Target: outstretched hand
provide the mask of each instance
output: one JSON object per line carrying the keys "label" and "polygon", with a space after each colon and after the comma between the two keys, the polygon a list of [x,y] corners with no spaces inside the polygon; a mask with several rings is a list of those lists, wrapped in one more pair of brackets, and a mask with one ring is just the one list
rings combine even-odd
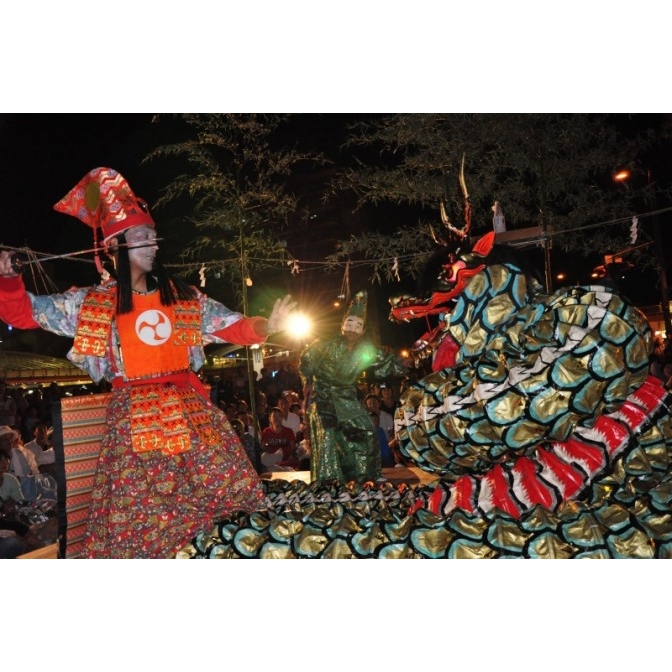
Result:
{"label": "outstretched hand", "polygon": [[286,295],[284,298],[276,300],[273,308],[267,322],[267,332],[270,334],[284,330],[286,326],[286,322],[288,318],[297,305],[297,302],[292,300],[291,295]]}

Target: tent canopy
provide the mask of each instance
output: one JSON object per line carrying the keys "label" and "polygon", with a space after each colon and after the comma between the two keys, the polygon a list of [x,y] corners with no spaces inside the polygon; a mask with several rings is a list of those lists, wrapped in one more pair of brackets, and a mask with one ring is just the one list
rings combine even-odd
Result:
{"label": "tent canopy", "polygon": [[53,382],[64,385],[87,384],[92,382],[89,376],[67,360],[33,353],[9,351],[0,350],[0,376],[9,386],[22,385],[28,386],[35,385],[47,385]]}

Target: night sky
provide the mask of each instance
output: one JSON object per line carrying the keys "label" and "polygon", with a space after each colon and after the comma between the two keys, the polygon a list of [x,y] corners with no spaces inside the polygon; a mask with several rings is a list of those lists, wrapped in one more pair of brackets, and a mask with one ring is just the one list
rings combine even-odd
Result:
{"label": "night sky", "polygon": [[151,126],[152,114],[1,114],[0,119],[0,149],[2,178],[0,182],[0,197],[3,207],[2,228],[0,242],[17,246],[26,245],[33,250],[57,253],[74,249],[68,246],[71,240],[81,240],[88,248],[92,232],[78,222],[53,211],[53,205],[63,196],[92,168],[102,165],[110,165],[126,175],[132,185],[143,173],[139,166],[147,131]]}

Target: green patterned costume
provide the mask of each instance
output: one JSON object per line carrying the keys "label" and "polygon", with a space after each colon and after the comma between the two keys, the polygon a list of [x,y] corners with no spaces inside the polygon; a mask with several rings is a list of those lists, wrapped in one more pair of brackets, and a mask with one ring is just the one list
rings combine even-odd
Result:
{"label": "green patterned costume", "polygon": [[363,371],[371,369],[376,377],[401,376],[404,371],[401,359],[393,353],[388,353],[364,340],[358,341],[350,350],[345,336],[340,335],[327,341],[317,340],[302,352],[299,368],[304,384],[312,386],[312,393],[307,407],[311,447],[311,480],[321,482],[336,480],[344,483],[353,480],[360,482],[379,477],[381,473],[380,448],[371,422],[357,394],[355,383]]}

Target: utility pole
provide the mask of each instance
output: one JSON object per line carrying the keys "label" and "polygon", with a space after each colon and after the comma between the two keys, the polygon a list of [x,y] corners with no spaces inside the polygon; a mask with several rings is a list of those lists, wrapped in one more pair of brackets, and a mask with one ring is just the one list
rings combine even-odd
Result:
{"label": "utility pole", "polygon": [[[250,402],[249,407],[251,412],[254,432],[255,444],[255,469],[261,474],[260,435],[258,418],[256,408],[256,393],[254,385],[254,381],[256,377],[256,373],[254,369],[251,349],[249,345],[245,346],[249,396]],[[243,224],[241,221],[239,238],[240,246],[240,258],[241,270],[242,292],[243,314],[247,316],[249,312],[248,297],[248,287],[251,282],[247,272],[247,265],[244,247],[243,230]]]}
{"label": "utility pole", "polygon": [[[657,201],[655,191],[650,191],[650,200],[652,208],[654,212],[652,216],[652,224],[654,239],[654,245],[656,262],[659,276],[661,308],[665,330],[665,339],[672,339],[672,322],[670,314],[669,299],[669,293],[665,255],[662,243],[662,239],[659,216],[655,212],[657,208]],[[653,184],[651,170],[647,169],[647,185],[650,189]]]}
{"label": "utility pole", "polygon": [[552,241],[545,226],[544,227],[543,241],[544,253],[545,286],[546,293],[550,294],[553,289],[552,271],[551,262],[551,255]]}
{"label": "utility pole", "polygon": [[[665,256],[662,242],[662,238],[658,213],[652,216],[652,224],[654,243],[654,252],[659,279],[660,291],[660,306],[665,329],[665,339],[672,339],[672,320],[670,315],[669,294]],[[652,191],[653,184],[651,170],[647,168],[646,175],[646,181],[650,195],[645,197],[645,205],[655,211],[656,207],[656,200],[655,191]],[[628,182],[632,176],[631,171],[627,169],[623,169],[613,175],[614,181],[619,182],[629,189]]]}
{"label": "utility pole", "polygon": [[669,290],[667,278],[667,273],[660,226],[658,215],[653,215],[653,224],[654,244],[656,263],[658,268],[660,288],[661,309],[666,333],[666,339],[672,339],[672,322],[670,314],[669,299]]}

